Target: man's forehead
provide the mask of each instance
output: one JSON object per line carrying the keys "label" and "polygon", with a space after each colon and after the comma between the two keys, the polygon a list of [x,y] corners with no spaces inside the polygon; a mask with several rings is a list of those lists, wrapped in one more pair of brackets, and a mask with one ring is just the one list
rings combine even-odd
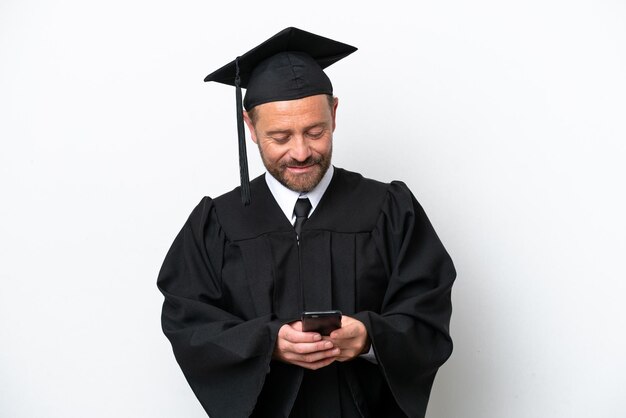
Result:
{"label": "man's forehead", "polygon": [[329,105],[329,98],[325,95],[316,95],[300,99],[285,101],[278,101],[265,103],[254,108],[255,117],[256,121],[271,122],[278,123],[282,122],[287,123],[293,123],[297,122],[304,123],[309,123],[313,125],[323,123],[331,116],[331,109]]}
{"label": "man's forehead", "polygon": [[259,111],[285,113],[296,111],[311,111],[316,110],[319,108],[328,108],[328,102],[327,95],[321,94],[298,99],[290,100],[273,101],[256,106]]}

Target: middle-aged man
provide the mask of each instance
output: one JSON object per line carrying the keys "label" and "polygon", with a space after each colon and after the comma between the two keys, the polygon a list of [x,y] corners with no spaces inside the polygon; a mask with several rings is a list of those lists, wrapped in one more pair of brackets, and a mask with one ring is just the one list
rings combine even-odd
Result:
{"label": "middle-aged man", "polygon": [[[290,27],[205,78],[236,86],[242,169],[242,186],[214,199],[205,196],[195,208],[168,252],[157,283],[165,298],[162,319],[163,330],[171,342],[177,360],[196,395],[210,417],[424,417],[435,372],[451,354],[452,345],[448,330],[451,311],[450,294],[455,275],[453,264],[416,199],[402,182],[381,183],[330,165],[338,102],[323,68],[356,51],[354,47]],[[302,311],[342,310],[341,327],[327,335],[302,331]],[[268,172],[248,183],[245,165],[244,120]],[[241,109],[241,88],[246,88],[246,95]]]}

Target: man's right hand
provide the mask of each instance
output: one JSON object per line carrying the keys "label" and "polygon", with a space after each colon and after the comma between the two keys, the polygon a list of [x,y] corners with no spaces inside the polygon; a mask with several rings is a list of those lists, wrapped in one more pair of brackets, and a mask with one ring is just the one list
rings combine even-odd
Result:
{"label": "man's right hand", "polygon": [[327,340],[322,340],[321,334],[314,332],[302,332],[302,321],[297,321],[292,323],[283,325],[279,330],[277,339],[273,354],[273,358],[278,360],[305,368],[315,370],[328,365],[335,361],[336,357],[340,352],[339,348],[334,347],[332,342]]}

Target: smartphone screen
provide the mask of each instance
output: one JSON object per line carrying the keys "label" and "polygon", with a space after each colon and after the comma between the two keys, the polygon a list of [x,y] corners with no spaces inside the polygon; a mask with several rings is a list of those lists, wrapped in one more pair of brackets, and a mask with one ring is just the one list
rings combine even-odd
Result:
{"label": "smartphone screen", "polygon": [[320,311],[302,312],[302,329],[306,332],[317,332],[327,337],[332,331],[341,327],[341,321],[342,315],[341,311],[335,310],[329,311]]}

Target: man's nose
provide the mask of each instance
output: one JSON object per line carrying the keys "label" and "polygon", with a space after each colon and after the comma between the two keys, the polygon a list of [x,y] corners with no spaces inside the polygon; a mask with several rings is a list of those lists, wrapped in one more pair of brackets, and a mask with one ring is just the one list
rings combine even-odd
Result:
{"label": "man's nose", "polygon": [[298,136],[293,139],[293,145],[291,149],[291,157],[295,160],[302,162],[311,156],[311,151],[307,141],[302,136]]}

